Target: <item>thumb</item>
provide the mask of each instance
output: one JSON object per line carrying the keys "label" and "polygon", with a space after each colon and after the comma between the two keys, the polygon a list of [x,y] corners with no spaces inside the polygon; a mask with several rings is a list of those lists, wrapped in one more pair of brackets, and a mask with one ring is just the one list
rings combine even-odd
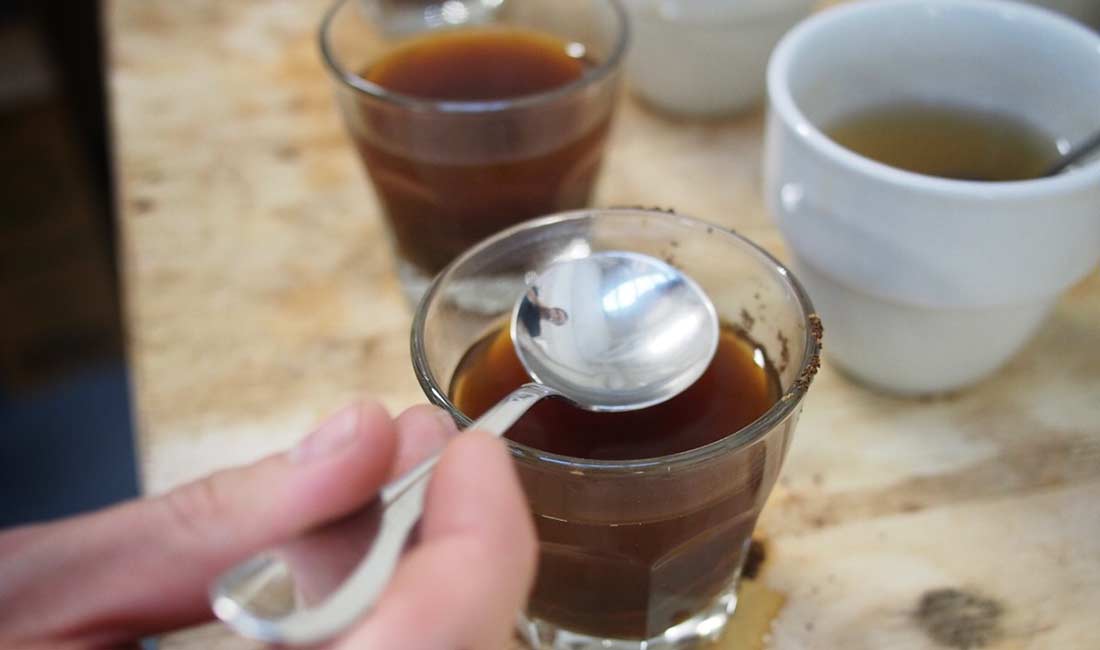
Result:
{"label": "thumb", "polygon": [[63,615],[54,634],[116,633],[125,638],[193,623],[210,617],[206,591],[214,577],[243,558],[359,508],[371,498],[386,479],[395,456],[397,441],[394,422],[380,405],[368,401],[336,413],[290,452],[273,455],[246,467],[222,471],[161,496],[127,504],[99,513],[23,531],[24,567],[49,566],[49,576],[29,575],[20,599],[33,610],[37,602]]}

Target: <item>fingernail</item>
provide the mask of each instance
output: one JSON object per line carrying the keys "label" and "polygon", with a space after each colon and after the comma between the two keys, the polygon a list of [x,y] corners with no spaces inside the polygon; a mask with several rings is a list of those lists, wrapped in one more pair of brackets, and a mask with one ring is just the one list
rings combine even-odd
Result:
{"label": "fingernail", "polygon": [[450,437],[460,432],[459,431],[455,422],[451,415],[445,410],[439,407],[433,405],[432,410],[433,414]]}
{"label": "fingernail", "polygon": [[346,407],[329,418],[295,447],[289,454],[291,461],[298,463],[305,463],[331,456],[338,453],[355,441],[358,431],[359,409],[358,405]]}

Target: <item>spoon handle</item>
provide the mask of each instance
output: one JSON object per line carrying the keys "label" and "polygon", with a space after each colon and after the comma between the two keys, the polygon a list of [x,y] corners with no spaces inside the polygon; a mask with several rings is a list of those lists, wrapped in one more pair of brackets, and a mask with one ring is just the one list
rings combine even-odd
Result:
{"label": "spoon handle", "polygon": [[[210,596],[214,613],[239,634],[270,643],[293,645],[309,645],[327,640],[343,632],[371,609],[385,588],[396,568],[410,532],[421,517],[428,480],[441,454],[437,454],[425,460],[401,477],[383,487],[377,499],[368,506],[380,518],[378,531],[368,551],[350,576],[327,598],[317,606],[296,610],[282,617],[270,617],[253,610],[247,602],[272,582],[286,574],[273,555],[260,555],[246,561],[223,574],[211,589]],[[469,426],[500,436],[539,400],[558,393],[540,384],[531,383],[520,387],[504,398]]]}
{"label": "spoon handle", "polygon": [[528,383],[518,388],[497,403],[488,411],[470,425],[467,429],[479,429],[497,436],[503,436],[505,432],[537,402],[546,397],[557,396],[558,392],[544,385],[536,383]]}
{"label": "spoon handle", "polygon": [[1097,132],[1086,140],[1077,144],[1074,148],[1057,160],[1055,164],[1051,166],[1043,173],[1043,177],[1053,176],[1061,173],[1071,166],[1096,153],[1100,148],[1100,132]]}

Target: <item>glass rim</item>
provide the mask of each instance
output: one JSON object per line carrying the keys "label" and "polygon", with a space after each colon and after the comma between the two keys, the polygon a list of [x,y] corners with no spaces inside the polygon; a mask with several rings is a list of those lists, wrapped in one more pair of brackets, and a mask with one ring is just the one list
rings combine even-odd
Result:
{"label": "glass rim", "polygon": [[473,421],[456,407],[434,376],[428,364],[423,335],[428,308],[440,290],[459,266],[502,241],[522,232],[568,222],[585,221],[607,215],[639,215],[676,220],[679,224],[707,233],[721,233],[757,256],[792,291],[805,318],[804,349],[796,378],[768,410],[751,423],[707,445],[663,456],[628,460],[596,460],[551,453],[506,439],[512,456],[578,470],[612,473],[641,473],[650,468],[663,468],[669,465],[691,465],[754,444],[796,412],[820,366],[822,329],[820,320],[806,291],[786,266],[757,244],[729,229],[694,218],[658,210],[626,208],[599,208],[563,212],[522,222],[480,242],[454,260],[436,276],[420,301],[414,317],[410,340],[411,357],[417,381],[430,401],[448,412],[464,429]]}
{"label": "glass rim", "polygon": [[318,34],[318,43],[325,66],[333,77],[345,86],[370,99],[392,104],[413,111],[444,114],[484,114],[543,105],[573,94],[609,77],[618,69],[626,51],[630,36],[630,27],[626,11],[619,0],[597,0],[611,7],[618,27],[616,40],[609,57],[574,81],[542,92],[527,94],[505,99],[464,101],[426,99],[389,90],[364,78],[343,66],[333,50],[329,37],[336,15],[346,4],[362,0],[336,0],[325,13]]}

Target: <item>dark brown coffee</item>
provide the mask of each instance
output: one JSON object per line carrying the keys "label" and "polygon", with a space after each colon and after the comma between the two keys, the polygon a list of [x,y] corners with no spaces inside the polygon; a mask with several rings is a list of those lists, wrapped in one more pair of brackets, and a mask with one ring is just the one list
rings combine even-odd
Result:
{"label": "dark brown coffee", "polygon": [[448,31],[413,39],[401,45],[365,70],[362,77],[389,90],[414,97],[442,101],[483,101],[507,99],[543,92],[578,80],[585,72],[585,61],[568,55],[566,43],[548,34],[512,28],[493,28],[472,30]]}
{"label": "dark brown coffee", "polygon": [[[736,465],[736,475],[722,474],[720,490],[669,475],[657,497],[675,503],[704,504],[676,511],[668,517],[637,521],[622,513],[599,513],[599,519],[552,516],[562,499],[562,487],[552,475],[520,471],[535,517],[541,549],[539,574],[528,607],[529,614],[578,632],[601,637],[642,639],[653,636],[707,607],[727,587],[741,565],[761,503],[761,485],[766,479],[765,448],[750,448]],[[761,348],[735,328],[723,327],[716,356],[703,376],[682,394],[662,404],[635,412],[609,414],[585,412],[560,399],[540,402],[509,430],[508,438],[544,451],[585,459],[619,460],[652,458],[693,449],[720,440],[753,422],[778,400],[780,393],[778,375]],[[476,418],[513,389],[530,380],[516,354],[506,328],[484,337],[464,355],[451,386],[451,399],[465,414]],[[653,483],[639,484],[638,498],[655,498],[642,495]]]}
{"label": "dark brown coffee", "polygon": [[[596,413],[580,409],[562,400],[545,400],[535,406],[509,430],[508,437],[516,442],[548,452],[579,458],[605,460],[625,460],[658,457],[700,447],[720,439],[754,421],[774,404],[779,394],[777,375],[767,359],[763,349],[732,328],[724,327],[721,331],[718,349],[711,364],[699,380],[675,398],[647,409],[617,413]],[[478,417],[510,392],[530,379],[518,358],[507,329],[503,328],[480,340],[466,353],[455,374],[450,391],[455,405],[472,418]]]}
{"label": "dark brown coffee", "polygon": [[[430,277],[469,246],[519,221],[554,212],[584,207],[588,202],[598,172],[611,115],[594,114],[591,102],[560,99],[520,109],[470,111],[468,119],[434,123],[422,109],[394,110],[387,106],[361,105],[363,128],[351,132],[385,211],[401,257]],[[387,90],[418,99],[459,102],[490,102],[530,97],[580,81],[591,66],[584,57],[571,56],[567,43],[547,34],[513,28],[495,27],[443,32],[410,40],[364,70],[363,78]],[[530,144],[546,140],[549,132],[560,138],[549,147]]]}
{"label": "dark brown coffee", "polygon": [[921,104],[896,104],[872,108],[843,118],[826,129],[826,134],[840,145],[862,155],[893,167],[922,174],[960,180],[991,181],[1015,181],[1036,178],[1057,158],[1058,152],[1054,139],[1030,124],[999,113],[949,106]]}

